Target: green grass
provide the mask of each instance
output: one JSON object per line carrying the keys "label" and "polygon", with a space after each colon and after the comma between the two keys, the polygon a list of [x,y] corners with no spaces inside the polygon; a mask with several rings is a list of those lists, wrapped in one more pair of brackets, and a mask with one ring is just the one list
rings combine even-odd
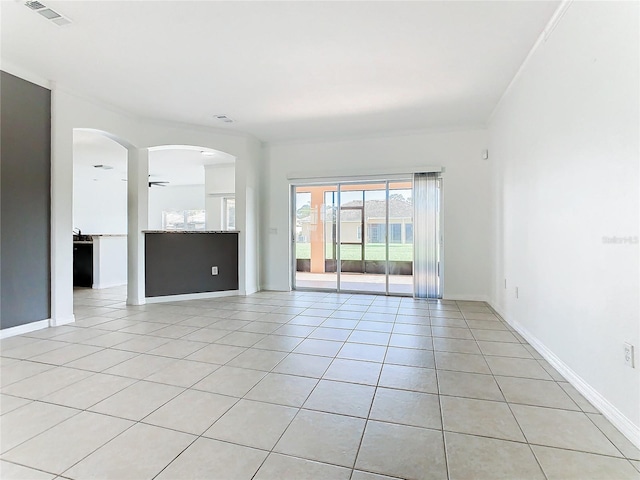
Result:
{"label": "green grass", "polygon": [[[413,261],[413,244],[389,244],[389,260],[394,261]],[[385,244],[365,244],[365,260],[385,260]],[[361,260],[361,247],[358,245],[343,245],[341,252],[341,260]],[[296,259],[310,259],[310,243],[296,243]],[[333,258],[331,245],[327,245],[325,258]]]}

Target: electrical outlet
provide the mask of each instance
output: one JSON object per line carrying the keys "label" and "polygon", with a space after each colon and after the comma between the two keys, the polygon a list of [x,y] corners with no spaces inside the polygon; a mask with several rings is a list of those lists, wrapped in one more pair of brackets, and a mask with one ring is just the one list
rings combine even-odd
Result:
{"label": "electrical outlet", "polygon": [[211,274],[215,276],[216,275],[218,275],[218,268],[217,266],[213,266],[211,270]]}
{"label": "electrical outlet", "polygon": [[519,288],[517,287],[515,287],[515,298],[518,299],[519,297]]}
{"label": "electrical outlet", "polygon": [[631,367],[631,368],[635,368],[634,356],[634,346],[628,343],[624,343],[624,361],[625,365]]}

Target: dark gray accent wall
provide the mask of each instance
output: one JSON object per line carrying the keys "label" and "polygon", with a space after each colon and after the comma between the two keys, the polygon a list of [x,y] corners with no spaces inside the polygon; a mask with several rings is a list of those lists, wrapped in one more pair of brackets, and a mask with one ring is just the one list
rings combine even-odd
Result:
{"label": "dark gray accent wall", "polygon": [[[145,238],[145,296],[149,297],[234,290],[238,290],[238,233],[146,233]],[[212,266],[218,266],[218,276],[211,275]]]}
{"label": "dark gray accent wall", "polygon": [[50,318],[50,248],[51,126],[51,91],[1,71],[0,82],[0,128],[1,132],[0,167],[0,328],[4,329]]}

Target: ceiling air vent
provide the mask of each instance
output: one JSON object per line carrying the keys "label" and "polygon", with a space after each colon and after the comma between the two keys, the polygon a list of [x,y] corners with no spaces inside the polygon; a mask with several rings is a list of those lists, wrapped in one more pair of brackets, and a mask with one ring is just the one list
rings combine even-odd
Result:
{"label": "ceiling air vent", "polygon": [[231,123],[234,121],[225,115],[215,115],[215,117],[216,119],[226,123]]}
{"label": "ceiling air vent", "polygon": [[45,18],[49,20],[59,26],[67,25],[71,23],[71,20],[70,20],[61,14],[38,1],[32,0],[28,0],[24,2],[25,6],[38,13]]}

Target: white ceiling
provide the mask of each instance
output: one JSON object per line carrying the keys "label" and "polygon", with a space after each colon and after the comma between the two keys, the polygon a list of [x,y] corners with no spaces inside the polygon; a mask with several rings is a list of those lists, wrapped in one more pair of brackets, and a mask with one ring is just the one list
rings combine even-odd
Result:
{"label": "white ceiling", "polygon": [[[493,108],[557,6],[559,1],[431,1],[351,2],[77,1],[40,0],[73,20],[70,26],[58,27],[18,2],[3,0],[1,4],[2,59],[80,93],[146,117],[219,127],[249,133],[267,141],[352,135],[432,128],[456,128],[484,126]],[[225,114],[235,121],[228,125],[212,118],[217,114]]]}
{"label": "white ceiling", "polygon": [[[114,141],[95,132],[76,129],[74,133],[74,181],[84,182],[89,181],[120,182],[127,178],[127,153],[126,149]],[[149,156],[149,172],[151,181],[169,181],[168,186],[193,185],[203,185],[205,181],[204,166],[234,163],[234,158],[226,153],[206,149],[215,155],[203,157],[201,148],[163,148],[150,151]],[[95,165],[105,165],[113,168],[107,170],[95,167]]]}

